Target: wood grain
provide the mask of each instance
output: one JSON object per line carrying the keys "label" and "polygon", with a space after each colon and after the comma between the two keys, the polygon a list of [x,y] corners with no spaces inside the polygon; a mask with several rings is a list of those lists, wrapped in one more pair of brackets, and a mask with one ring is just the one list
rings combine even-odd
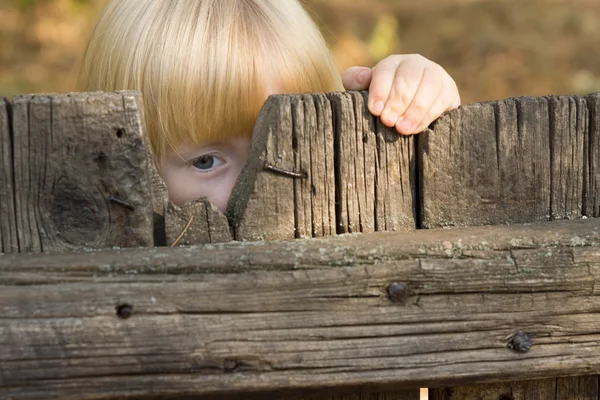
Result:
{"label": "wood grain", "polygon": [[336,213],[334,134],[332,108],[328,98],[322,94],[293,96],[290,104],[293,118],[295,163],[294,170],[306,174],[306,178],[293,180],[294,190],[296,237],[301,238],[319,237],[335,235]]}
{"label": "wood grain", "polygon": [[228,207],[228,214],[237,240],[286,240],[294,238],[318,237],[342,233],[407,230],[415,228],[416,163],[414,138],[402,137],[377,121],[368,111],[366,105],[366,91],[326,94],[273,96],[268,99],[260,114],[253,136],[253,142],[248,163],[242,172],[234,189]]}
{"label": "wood grain", "polygon": [[599,395],[598,386],[598,376],[584,376],[582,377],[570,377],[554,379],[546,379],[483,385],[473,386],[463,386],[441,389],[430,389],[429,400],[572,400],[597,400]]}
{"label": "wood grain", "polygon": [[[382,390],[419,385],[466,385],[478,382],[543,378],[572,374],[591,374],[600,370],[597,310],[600,304],[596,283],[600,272],[600,219],[592,219],[519,226],[475,227],[396,233],[385,232],[286,242],[230,243],[169,249],[128,249],[46,255],[5,255],[0,258],[0,389],[0,397],[27,398],[81,398],[81,386],[86,388],[86,398],[156,398],[190,394],[218,396],[260,392],[375,387]],[[517,353],[507,347],[507,339],[517,331],[527,332],[534,344],[528,353]],[[406,283],[405,297],[388,295],[390,284],[397,282]],[[117,309],[127,304],[133,312],[128,319],[119,318]]]}
{"label": "wood grain", "polygon": [[425,134],[418,136],[421,153],[421,200],[423,227],[530,222],[597,215],[598,202],[596,181],[598,158],[596,149],[598,145],[597,96],[581,97],[573,96],[535,98],[525,97],[465,106],[444,115]]}
{"label": "wood grain", "polygon": [[142,130],[136,94],[125,92],[57,95],[18,96],[13,100],[14,166],[17,229],[21,252],[47,252],[67,249],[144,246],[153,245],[151,196],[147,172],[147,161],[142,136]]}
{"label": "wood grain", "polygon": [[261,111],[253,135],[252,144],[247,163],[243,169],[232,191],[226,214],[230,221],[235,239],[243,241],[264,240],[287,240],[296,238],[294,191],[294,177],[264,169],[267,164],[276,168],[294,172],[295,160],[293,145],[293,127],[290,96],[271,96],[266,102]]}
{"label": "wood grain", "polygon": [[585,215],[596,217],[600,216],[600,93],[588,95],[587,99],[589,110],[589,128],[590,132],[589,139],[589,149],[586,153],[589,165],[586,175],[585,208]]}
{"label": "wood grain", "polygon": [[416,171],[415,167],[414,138],[401,136],[393,130],[384,126],[380,121],[369,113],[367,107],[367,92],[330,93],[329,97],[335,110],[337,167],[336,188],[338,192],[338,216],[337,233],[344,233],[406,230],[415,228],[413,198],[415,194]]}
{"label": "wood grain", "polygon": [[19,248],[16,228],[14,196],[13,169],[13,154],[11,129],[12,129],[10,118],[11,114],[11,110],[10,103],[4,98],[0,98],[0,189],[0,229],[0,253],[14,253],[18,252]]}
{"label": "wood grain", "polygon": [[544,98],[520,98],[467,106],[445,115],[436,122],[433,129],[419,136],[422,162],[421,176],[423,227],[433,227],[459,225],[494,224],[540,221],[550,219],[550,142],[548,104]]}

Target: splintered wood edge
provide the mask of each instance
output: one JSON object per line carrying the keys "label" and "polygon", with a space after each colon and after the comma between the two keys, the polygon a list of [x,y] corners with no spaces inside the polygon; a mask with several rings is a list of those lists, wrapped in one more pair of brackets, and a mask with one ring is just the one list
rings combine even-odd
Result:
{"label": "splintered wood edge", "polygon": [[[281,95],[274,95],[269,97],[263,106],[254,129],[248,160],[241,172],[234,186],[227,206],[226,215],[230,222],[235,240],[254,240],[293,239],[295,230],[294,209],[289,205],[294,203],[293,198],[282,198],[281,193],[274,193],[280,191],[287,191],[293,197],[293,187],[291,183],[282,181],[281,176],[263,173],[269,163],[276,167],[280,167],[274,159],[295,157],[292,153],[292,138],[281,138],[282,126],[285,125],[288,133],[292,134],[290,110],[291,96]],[[269,186],[268,193],[260,192],[266,182]],[[280,150],[281,146],[288,148],[288,152]],[[272,206],[277,209],[269,210]],[[285,210],[280,209],[281,204]],[[289,168],[294,167],[291,163]]]}
{"label": "splintered wood edge", "polygon": [[177,246],[227,242],[233,240],[228,221],[224,214],[221,213],[211,202],[204,198],[200,198],[186,203],[183,206],[179,207],[169,202],[166,212],[165,219],[165,226],[167,245],[172,247]]}
{"label": "splintered wood edge", "polygon": [[253,133],[251,147],[247,162],[243,168],[234,186],[229,200],[227,206],[226,215],[230,221],[236,235],[235,229],[245,215],[251,193],[253,192],[257,174],[263,169],[264,165],[263,159],[266,148],[267,141],[274,124],[276,124],[277,112],[279,108],[279,98],[270,96],[261,109]]}

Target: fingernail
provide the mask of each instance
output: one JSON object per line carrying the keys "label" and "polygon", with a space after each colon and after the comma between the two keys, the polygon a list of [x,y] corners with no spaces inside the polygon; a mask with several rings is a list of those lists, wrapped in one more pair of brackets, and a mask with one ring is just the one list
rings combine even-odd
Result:
{"label": "fingernail", "polygon": [[399,117],[398,114],[392,111],[390,112],[388,112],[383,115],[382,118],[387,125],[392,126],[396,125],[397,122]]}
{"label": "fingernail", "polygon": [[384,106],[384,104],[382,101],[378,101],[374,103],[374,104],[371,108],[372,113],[378,115],[380,115],[383,110]]}
{"label": "fingernail", "polygon": [[396,125],[398,129],[399,130],[405,133],[411,133],[414,128],[414,123],[410,120],[403,117],[401,117],[398,121]]}

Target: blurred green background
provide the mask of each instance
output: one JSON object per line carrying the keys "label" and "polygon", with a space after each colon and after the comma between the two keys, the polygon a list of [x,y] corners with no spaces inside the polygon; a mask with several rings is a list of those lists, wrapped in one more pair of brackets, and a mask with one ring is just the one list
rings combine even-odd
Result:
{"label": "blurred green background", "polygon": [[[516,95],[582,94],[600,90],[600,0],[303,0],[323,30],[341,69],[353,65],[372,65],[389,53],[420,53],[444,66],[457,81],[464,103],[503,98]],[[0,0],[0,95],[8,97],[21,93],[73,91],[79,61],[89,34],[99,11],[106,0]]]}

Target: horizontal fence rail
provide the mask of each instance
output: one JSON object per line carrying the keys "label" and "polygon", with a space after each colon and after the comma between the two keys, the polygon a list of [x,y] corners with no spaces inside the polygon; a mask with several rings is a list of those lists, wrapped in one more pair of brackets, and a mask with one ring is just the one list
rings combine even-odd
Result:
{"label": "horizontal fence rail", "polygon": [[385,388],[420,385],[434,386],[591,373],[600,369],[598,340],[600,299],[596,284],[600,268],[600,218],[533,225],[455,228],[401,233],[378,233],[286,242],[236,243],[167,249],[130,249],[43,255],[5,255],[0,258],[0,333],[0,398],[76,398],[84,386],[89,398],[115,398],[126,396],[220,395],[376,385]]}

